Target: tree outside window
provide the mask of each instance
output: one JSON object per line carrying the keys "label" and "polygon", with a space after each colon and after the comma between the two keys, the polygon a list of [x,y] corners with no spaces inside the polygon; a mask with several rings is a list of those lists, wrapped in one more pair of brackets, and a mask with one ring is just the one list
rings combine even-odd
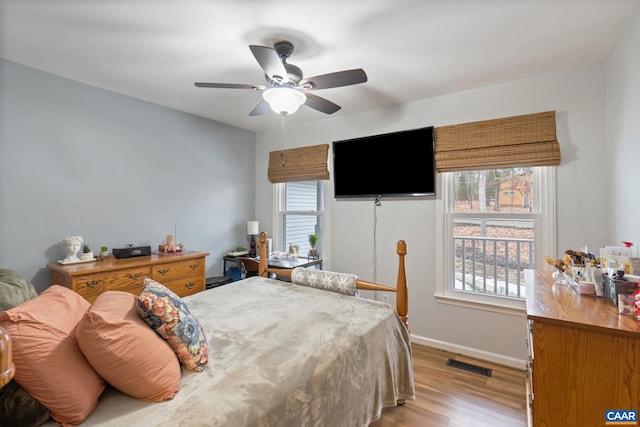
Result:
{"label": "tree outside window", "polygon": [[524,290],[523,269],[534,268],[535,258],[535,229],[537,210],[534,181],[534,167],[519,168],[450,172],[451,184],[448,211],[451,234],[451,278],[452,288],[457,291],[513,298],[524,298]]}

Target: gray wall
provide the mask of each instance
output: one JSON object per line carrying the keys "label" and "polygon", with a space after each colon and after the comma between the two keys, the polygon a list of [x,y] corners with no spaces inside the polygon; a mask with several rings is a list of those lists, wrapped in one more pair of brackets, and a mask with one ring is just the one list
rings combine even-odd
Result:
{"label": "gray wall", "polygon": [[39,291],[50,285],[46,264],[64,258],[65,252],[60,240],[70,235],[82,235],[97,252],[100,246],[122,247],[127,243],[156,246],[177,227],[177,239],[189,249],[210,252],[207,262],[207,276],[222,275],[221,256],[233,247],[246,243],[245,228],[247,220],[254,219],[255,134],[250,132],[81,84],[0,59],[0,266],[18,271],[32,281]]}

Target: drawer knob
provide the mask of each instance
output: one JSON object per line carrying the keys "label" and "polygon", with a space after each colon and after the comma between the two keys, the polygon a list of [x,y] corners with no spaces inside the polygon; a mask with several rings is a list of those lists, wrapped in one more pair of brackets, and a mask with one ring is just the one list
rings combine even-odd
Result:
{"label": "drawer knob", "polygon": [[130,274],[129,277],[134,280],[135,280],[139,279],[142,275],[142,273],[138,273],[134,274]]}
{"label": "drawer knob", "polygon": [[167,268],[159,270],[159,273],[164,276],[165,275],[169,272],[169,268]]}
{"label": "drawer knob", "polygon": [[189,288],[187,289],[191,289],[195,286],[195,282],[189,282],[185,284],[185,287]]}
{"label": "drawer knob", "polygon": [[98,286],[101,282],[100,280],[92,280],[87,282],[86,283],[88,287],[94,288]]}
{"label": "drawer knob", "polygon": [[199,264],[190,264],[189,266],[192,270],[196,270],[199,266]]}

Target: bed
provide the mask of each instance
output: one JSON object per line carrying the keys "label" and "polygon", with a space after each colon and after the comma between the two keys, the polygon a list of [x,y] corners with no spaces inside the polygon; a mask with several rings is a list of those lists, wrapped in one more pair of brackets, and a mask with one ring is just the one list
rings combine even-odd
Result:
{"label": "bed", "polygon": [[[266,254],[261,254],[259,275],[182,298],[205,332],[208,343],[208,363],[202,372],[180,369],[179,390],[169,401],[150,402],[129,396],[107,384],[95,407],[81,425],[101,426],[366,426],[380,417],[382,408],[396,405],[415,398],[410,342],[407,324],[407,292],[404,268],[405,243],[398,242],[398,284],[395,288],[355,279],[357,289],[397,291],[397,308],[377,301],[352,296],[337,289],[328,290],[318,282],[318,276],[337,273],[271,270],[266,267]],[[299,278],[301,274],[311,274],[311,283],[300,284],[267,278],[269,274]],[[260,238],[265,240],[260,248],[267,247],[264,232]],[[338,275],[339,288],[345,277]],[[56,425],[52,419],[47,425]]]}

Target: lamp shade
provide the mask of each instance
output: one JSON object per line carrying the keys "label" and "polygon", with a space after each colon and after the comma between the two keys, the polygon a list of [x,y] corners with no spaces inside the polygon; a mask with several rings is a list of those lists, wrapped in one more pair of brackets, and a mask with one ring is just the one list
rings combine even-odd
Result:
{"label": "lamp shade", "polygon": [[266,89],[263,93],[263,98],[270,106],[273,111],[279,114],[293,114],[306,100],[305,94],[295,89],[286,86],[284,87],[277,87]]}
{"label": "lamp shade", "polygon": [[255,235],[259,234],[259,222],[257,221],[248,221],[247,224],[247,234],[250,235]]}

